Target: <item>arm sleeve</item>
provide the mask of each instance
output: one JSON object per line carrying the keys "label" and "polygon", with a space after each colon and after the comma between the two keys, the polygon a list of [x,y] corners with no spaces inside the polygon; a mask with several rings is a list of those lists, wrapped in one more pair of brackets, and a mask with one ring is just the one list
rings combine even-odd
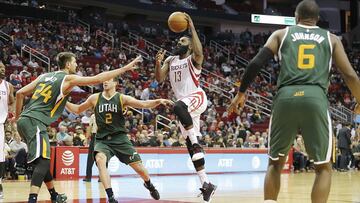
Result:
{"label": "arm sleeve", "polygon": [[241,83],[239,90],[239,92],[240,92],[244,93],[250,84],[255,78],[260,70],[267,64],[270,59],[272,59],[274,54],[273,53],[269,48],[265,47],[258,52],[258,53],[249,63],[246,68],[245,72],[242,78]]}

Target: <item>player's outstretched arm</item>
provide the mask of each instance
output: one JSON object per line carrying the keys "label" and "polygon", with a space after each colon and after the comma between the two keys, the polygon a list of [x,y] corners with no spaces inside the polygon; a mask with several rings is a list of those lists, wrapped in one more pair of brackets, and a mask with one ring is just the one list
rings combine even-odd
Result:
{"label": "player's outstretched arm", "polygon": [[163,64],[162,63],[163,60],[166,52],[166,50],[160,49],[156,56],[155,67],[155,77],[158,83],[159,81],[159,83],[163,82],[167,75],[169,70],[169,63],[172,57],[173,56],[170,56],[165,60]]}
{"label": "player's outstretched arm", "polygon": [[16,96],[15,113],[15,120],[17,120],[18,119],[23,108],[23,104],[25,96],[27,96],[31,95],[36,87],[36,86],[38,82],[41,77],[41,76],[35,80],[33,81],[29,84],[25,86],[16,92]]}
{"label": "player's outstretched arm", "polygon": [[195,68],[199,69],[203,68],[200,66],[202,65],[204,56],[203,55],[203,48],[192,20],[190,16],[186,13],[184,13],[188,22],[189,28],[191,32],[192,38],[192,46],[193,50],[192,59],[196,62],[195,67]]}
{"label": "player's outstretched arm", "polygon": [[356,73],[351,65],[345,52],[342,43],[338,37],[332,34],[331,36],[331,40],[333,43],[333,57],[336,66],[342,75],[343,78],[346,84],[349,88],[352,94],[356,99],[358,104],[359,102],[360,104],[360,81]]}
{"label": "player's outstretched arm", "polygon": [[162,104],[163,105],[169,106],[174,104],[171,100],[163,99],[149,100],[143,101],[145,100],[138,100],[130,96],[125,95],[121,95],[122,99],[122,103],[124,108],[128,106],[135,108],[140,108],[149,109],[154,108]]}
{"label": "player's outstretched arm", "polygon": [[76,114],[79,114],[87,110],[88,109],[93,108],[96,104],[97,99],[99,94],[94,94],[90,96],[89,96],[87,100],[81,104],[79,105],[68,102],[66,104],[66,109]]}
{"label": "player's outstretched arm", "polygon": [[69,75],[65,77],[65,80],[63,86],[63,92],[66,96],[71,91],[74,86],[82,86],[99,84],[109,80],[128,71],[132,70],[136,68],[137,63],[142,62],[142,58],[143,57],[139,56],[135,58],[135,59],[125,66],[121,68],[110,71],[107,71],[94,76],[88,77],[84,77],[76,75]]}

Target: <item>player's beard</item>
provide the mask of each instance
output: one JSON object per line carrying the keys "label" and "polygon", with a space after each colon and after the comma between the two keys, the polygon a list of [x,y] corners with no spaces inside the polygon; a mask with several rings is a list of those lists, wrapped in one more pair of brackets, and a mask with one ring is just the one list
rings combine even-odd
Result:
{"label": "player's beard", "polygon": [[189,46],[190,45],[179,45],[181,46],[176,46],[175,51],[174,49],[174,54],[177,55],[183,55],[187,53]]}

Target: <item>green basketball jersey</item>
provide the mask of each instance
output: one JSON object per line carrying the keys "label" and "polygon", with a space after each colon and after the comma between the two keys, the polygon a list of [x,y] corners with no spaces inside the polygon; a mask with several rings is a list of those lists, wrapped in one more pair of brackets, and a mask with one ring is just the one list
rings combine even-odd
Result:
{"label": "green basketball jersey", "polygon": [[29,117],[36,119],[42,122],[46,125],[50,125],[50,124],[58,119],[62,113],[64,109],[69,95],[63,95],[61,88],[65,77],[66,73],[62,71],[58,71],[56,72],[52,72],[41,75],[31,98],[25,109],[20,116]]}
{"label": "green basketball jersey", "polygon": [[291,85],[317,85],[326,90],[327,90],[329,83],[329,74],[331,66],[332,50],[329,31],[320,28],[316,26],[312,26],[294,25],[286,28],[286,33],[279,48],[280,72],[279,77],[277,82],[278,88]]}
{"label": "green basketball jersey", "polygon": [[95,114],[96,122],[98,129],[96,137],[101,139],[109,135],[126,135],[127,131],[125,127],[125,119],[123,114],[122,99],[122,95],[117,92],[109,99],[104,97],[103,93],[99,93],[97,101],[95,108]]}

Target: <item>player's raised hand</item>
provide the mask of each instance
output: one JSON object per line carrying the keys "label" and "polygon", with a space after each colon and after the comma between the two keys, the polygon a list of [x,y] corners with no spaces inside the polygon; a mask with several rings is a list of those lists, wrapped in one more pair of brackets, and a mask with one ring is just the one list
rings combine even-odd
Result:
{"label": "player's raised hand", "polygon": [[194,25],[192,20],[190,16],[189,14],[188,16],[188,14],[184,12],[185,17],[188,22],[188,28],[194,28]]}
{"label": "player's raised hand", "polygon": [[245,104],[246,99],[246,95],[247,94],[243,93],[238,92],[238,93],[232,101],[227,110],[229,114],[235,112],[233,113],[240,114],[241,111]]}
{"label": "player's raised hand", "polygon": [[156,55],[156,61],[158,62],[162,62],[164,58],[166,52],[167,51],[161,48]]}
{"label": "player's raised hand", "polygon": [[158,99],[160,100],[160,104],[164,105],[165,106],[173,106],[174,104],[174,102],[170,100],[166,99]]}
{"label": "player's raised hand", "polygon": [[356,115],[360,115],[360,107],[359,103],[357,104],[356,105],[354,109],[355,116]]}
{"label": "player's raised hand", "polygon": [[123,67],[127,70],[125,71],[133,70],[138,68],[138,64],[143,62],[143,59],[141,55],[138,56],[128,64],[131,66],[127,66]]}

